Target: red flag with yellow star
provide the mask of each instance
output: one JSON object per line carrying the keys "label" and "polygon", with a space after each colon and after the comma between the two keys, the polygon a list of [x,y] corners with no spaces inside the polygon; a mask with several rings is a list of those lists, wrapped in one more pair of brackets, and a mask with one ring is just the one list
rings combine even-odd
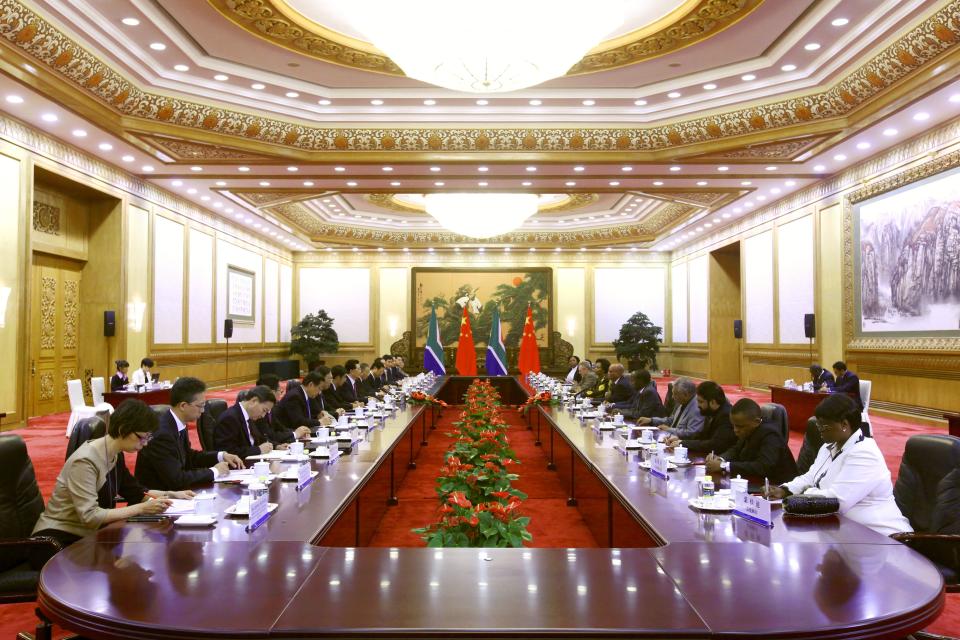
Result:
{"label": "red flag with yellow star", "polygon": [[459,375],[465,375],[472,376],[477,375],[477,360],[475,346],[468,312],[466,306],[464,306],[460,329],[458,346],[456,358],[456,367]]}
{"label": "red flag with yellow star", "polygon": [[518,362],[518,366],[522,375],[525,376],[530,372],[540,373],[541,369],[539,351],[536,339],[532,310],[528,304],[528,307],[520,347]]}

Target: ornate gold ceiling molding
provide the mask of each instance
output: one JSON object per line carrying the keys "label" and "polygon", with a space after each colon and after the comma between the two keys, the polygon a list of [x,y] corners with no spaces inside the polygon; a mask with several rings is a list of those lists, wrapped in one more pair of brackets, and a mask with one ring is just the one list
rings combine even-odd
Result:
{"label": "ornate gold ceiling molding", "polygon": [[740,148],[688,157],[684,160],[695,162],[729,162],[730,164],[768,162],[790,162],[830,137],[829,135],[813,135],[772,142],[748,145]]}
{"label": "ornate gold ceiling molding", "polygon": [[[400,76],[406,75],[389,57],[368,43],[337,32],[306,18],[282,0],[208,0],[209,4],[234,24],[261,39],[294,52],[327,62],[364,71]],[[689,0],[655,23],[599,44],[568,71],[567,75],[581,75],[619,68],[664,55],[707,39],[742,20],[761,4],[764,0]]]}
{"label": "ornate gold ceiling molding", "polygon": [[202,164],[209,163],[218,163],[236,161],[255,163],[265,163],[276,162],[275,158],[219,145],[208,144],[166,136],[137,135],[139,139],[154,149],[161,151],[174,160],[178,162]]}
{"label": "ornate gold ceiling molding", "polygon": [[[240,141],[287,147],[288,151],[307,153],[357,153],[366,155],[484,153],[594,154],[600,152],[633,153],[678,150],[688,145],[717,144],[760,135],[776,136],[776,131],[800,126],[815,128],[820,123],[846,117],[881,94],[911,78],[946,53],[960,50],[960,0],[954,0],[826,91],[671,124],[642,128],[401,128],[323,128],[304,123],[295,123],[145,92],[63,34],[36,13],[16,0],[0,0],[0,38],[13,48],[26,53],[81,90],[129,118],[138,118],[150,127],[182,131],[192,129],[209,140],[211,134],[219,134],[240,146]],[[123,124],[133,129],[137,123],[128,120]]]}
{"label": "ornate gold ceiling molding", "polygon": [[[577,210],[596,203],[599,199],[599,194],[593,193],[569,193],[564,199],[538,207],[538,213],[557,213]],[[376,206],[385,209],[406,213],[426,213],[425,207],[406,202],[396,198],[396,194],[390,193],[370,193],[364,195],[364,199]]]}

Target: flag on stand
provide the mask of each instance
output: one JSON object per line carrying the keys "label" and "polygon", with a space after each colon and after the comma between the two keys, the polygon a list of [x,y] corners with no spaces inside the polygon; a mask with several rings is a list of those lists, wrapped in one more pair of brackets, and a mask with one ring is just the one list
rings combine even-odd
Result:
{"label": "flag on stand", "polygon": [[507,375],[506,359],[506,352],[502,337],[500,317],[498,308],[494,306],[490,338],[489,337],[486,355],[486,371],[488,375],[495,376],[503,376]]}
{"label": "flag on stand", "polygon": [[476,352],[468,312],[466,306],[464,306],[460,329],[458,348],[456,359],[456,367],[459,375],[464,375],[473,376],[477,374]]}
{"label": "flag on stand", "polygon": [[539,373],[541,369],[539,351],[536,339],[532,310],[528,304],[525,324],[524,325],[519,354],[518,363],[521,374],[524,376],[531,372]]}
{"label": "flag on stand", "polygon": [[444,357],[443,350],[440,340],[440,335],[438,321],[435,308],[433,308],[431,314],[428,329],[428,335],[424,353],[424,369],[428,372],[432,372],[439,376],[445,375]]}

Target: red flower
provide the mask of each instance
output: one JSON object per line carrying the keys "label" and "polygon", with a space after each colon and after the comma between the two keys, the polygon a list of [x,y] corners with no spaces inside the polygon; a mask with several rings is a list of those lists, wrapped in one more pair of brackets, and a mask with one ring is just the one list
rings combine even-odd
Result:
{"label": "red flower", "polygon": [[463,492],[453,492],[448,499],[449,503],[462,508],[468,508],[472,506],[472,503],[466,497]]}
{"label": "red flower", "polygon": [[494,496],[498,498],[506,498],[510,497],[510,493],[506,491],[498,491],[494,492],[490,492],[492,493],[490,495]]}

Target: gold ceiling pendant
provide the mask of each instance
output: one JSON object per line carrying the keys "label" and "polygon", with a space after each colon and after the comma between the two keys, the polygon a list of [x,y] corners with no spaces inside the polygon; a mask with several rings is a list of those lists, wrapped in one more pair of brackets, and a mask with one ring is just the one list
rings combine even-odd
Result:
{"label": "gold ceiling pendant", "polygon": [[[338,32],[308,18],[295,9],[285,0],[208,0],[209,4],[234,24],[261,39],[294,52],[329,63],[365,71],[404,77],[403,71],[386,55],[367,42]],[[761,5],[764,0],[686,0],[671,12],[651,23],[601,43],[570,69],[566,75],[582,75],[615,69],[662,56],[710,38],[740,21]]]}

